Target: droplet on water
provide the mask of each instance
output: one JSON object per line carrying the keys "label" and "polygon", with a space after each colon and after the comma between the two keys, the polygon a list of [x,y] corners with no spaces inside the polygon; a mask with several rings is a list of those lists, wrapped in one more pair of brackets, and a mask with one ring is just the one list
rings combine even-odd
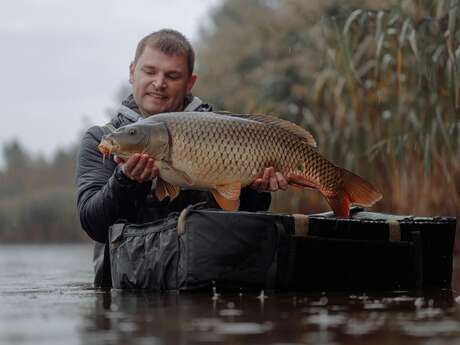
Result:
{"label": "droplet on water", "polygon": [[262,301],[267,298],[269,297],[267,296],[265,296],[264,291],[265,290],[261,290],[261,292],[259,296],[257,298],[261,300]]}
{"label": "droplet on water", "polygon": [[423,307],[424,302],[423,299],[424,298],[418,297],[420,298],[416,298],[416,300],[414,302],[414,306],[418,309],[422,307]]}
{"label": "droplet on water", "polygon": [[216,292],[216,287],[214,286],[212,287],[213,293],[212,300],[217,300],[220,296],[221,295]]}

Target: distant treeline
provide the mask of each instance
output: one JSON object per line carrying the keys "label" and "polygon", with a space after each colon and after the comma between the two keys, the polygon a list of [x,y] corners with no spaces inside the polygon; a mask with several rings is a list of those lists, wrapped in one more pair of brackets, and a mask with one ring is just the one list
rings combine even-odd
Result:
{"label": "distant treeline", "polygon": [[0,172],[0,242],[58,242],[83,241],[88,236],[80,229],[75,204],[75,190],[74,186],[75,174],[75,160],[77,149],[76,147],[58,151],[50,161],[41,157],[35,158],[23,148],[19,142],[13,141],[3,146],[3,154],[5,166]]}
{"label": "distant treeline", "polygon": [[[407,1],[385,0],[310,0],[224,0],[210,15],[211,23],[196,42],[199,80],[194,93],[216,107],[234,112],[269,113],[294,121],[312,132],[318,143],[319,151],[335,163],[356,172],[377,185],[385,196],[373,209],[393,213],[423,215],[460,215],[460,0],[412,0]],[[9,241],[78,240],[87,238],[77,222],[74,198],[74,171],[76,148],[61,151],[51,160],[35,159],[23,149],[19,143],[13,142],[4,147],[6,167],[0,174],[0,239]],[[274,194],[273,211],[310,213],[329,209],[317,192],[279,192]]]}

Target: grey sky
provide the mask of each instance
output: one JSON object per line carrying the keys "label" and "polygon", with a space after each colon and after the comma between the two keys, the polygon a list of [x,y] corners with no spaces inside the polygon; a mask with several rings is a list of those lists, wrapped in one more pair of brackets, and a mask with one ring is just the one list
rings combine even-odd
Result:
{"label": "grey sky", "polygon": [[118,88],[127,81],[129,64],[138,40],[151,31],[166,27],[179,30],[192,40],[196,38],[200,26],[207,23],[207,11],[221,0],[169,0],[165,1],[155,0],[81,0],[77,1],[49,0],[11,0],[0,3],[0,73],[1,79],[0,92],[2,127],[0,134],[0,146],[16,137],[30,152],[41,152],[50,157],[59,146],[67,146],[77,140],[78,133],[91,124],[101,124],[107,122],[106,109],[115,105],[114,96]]}

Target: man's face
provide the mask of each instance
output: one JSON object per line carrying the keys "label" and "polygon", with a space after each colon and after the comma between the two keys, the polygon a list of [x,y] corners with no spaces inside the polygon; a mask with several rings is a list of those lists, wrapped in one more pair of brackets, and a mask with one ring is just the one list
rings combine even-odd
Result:
{"label": "man's face", "polygon": [[163,112],[173,112],[183,110],[184,103],[184,99],[191,90],[196,80],[196,75],[189,76],[186,57],[182,55],[167,55],[156,49],[146,46],[143,52],[135,63],[131,63],[130,68],[130,82],[133,87],[133,93],[134,99],[141,113],[144,117]]}

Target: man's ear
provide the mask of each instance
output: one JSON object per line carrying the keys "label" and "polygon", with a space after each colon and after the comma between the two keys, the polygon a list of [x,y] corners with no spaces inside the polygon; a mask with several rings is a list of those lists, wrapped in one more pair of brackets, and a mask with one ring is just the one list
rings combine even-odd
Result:
{"label": "man's ear", "polygon": [[132,61],[129,66],[129,83],[132,84],[133,84],[134,78],[135,63],[136,62]]}
{"label": "man's ear", "polygon": [[197,75],[193,74],[192,74],[187,83],[187,93],[190,94],[192,89],[195,84],[197,80]]}

